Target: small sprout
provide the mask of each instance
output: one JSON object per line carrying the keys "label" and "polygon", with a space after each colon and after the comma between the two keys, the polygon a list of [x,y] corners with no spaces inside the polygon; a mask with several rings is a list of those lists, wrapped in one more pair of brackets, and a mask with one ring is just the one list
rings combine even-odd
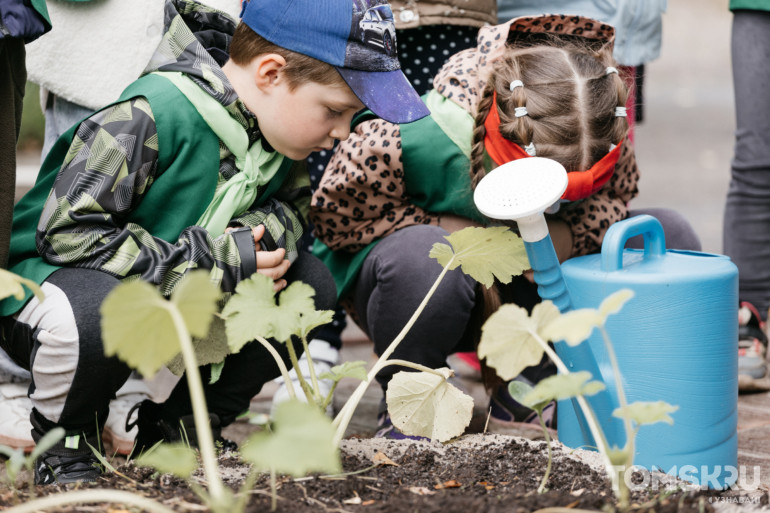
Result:
{"label": "small sprout", "polygon": [[142,454],[136,461],[137,465],[155,468],[162,473],[170,473],[184,479],[189,479],[198,466],[198,462],[195,451],[187,445],[179,443],[173,444],[166,444],[164,443],[157,446],[150,451]]}
{"label": "small sprout", "polygon": [[486,358],[487,364],[495,369],[498,375],[503,379],[509,381],[516,377],[527,367],[539,364],[543,356],[544,350],[543,346],[536,338],[537,334],[546,326],[550,324],[560,315],[557,307],[550,302],[543,302],[536,305],[533,309],[531,317],[525,309],[513,304],[502,305],[495,313],[490,316],[482,328],[482,333],[478,351],[479,358]]}
{"label": "small sprout", "polygon": [[623,419],[629,419],[637,426],[648,425],[660,422],[664,422],[673,426],[674,420],[669,414],[676,412],[679,408],[663,401],[648,402],[642,401],[637,401],[626,406],[618,408],[613,411],[613,416]]}
{"label": "small sprout", "polygon": [[240,450],[243,459],[252,463],[259,469],[300,477],[312,471],[334,473],[338,473],[342,470],[338,447],[333,444],[334,430],[329,419],[317,408],[301,401],[294,400],[281,403],[275,409],[273,432],[260,432],[251,436]]}
{"label": "small sprout", "polygon": [[623,305],[634,295],[630,289],[623,289],[612,294],[603,300],[598,310],[588,308],[572,310],[563,314],[555,320],[542,331],[542,336],[547,340],[557,342],[563,340],[571,346],[575,346],[589,338],[594,328],[600,328],[604,326],[608,316],[619,312]]}
{"label": "small sprout", "polygon": [[443,442],[461,435],[472,419],[473,400],[446,380],[454,374],[447,368],[441,368],[434,373],[424,372],[408,372],[402,371],[395,374],[389,383],[386,398],[393,425],[405,434],[424,437]]}
{"label": "small sprout", "polygon": [[523,398],[525,405],[534,408],[532,405],[547,404],[554,399],[558,401],[580,396],[591,396],[605,389],[605,385],[601,382],[597,381],[588,381],[592,377],[591,373],[584,371],[579,371],[566,374],[559,374],[547,377],[542,380],[536,385],[532,391]]}
{"label": "small sprout", "polygon": [[343,378],[353,378],[362,381],[366,381],[367,377],[366,366],[366,362],[362,361],[347,361],[333,367],[327,372],[322,373],[319,377],[319,379],[329,379],[335,382],[337,382]]}

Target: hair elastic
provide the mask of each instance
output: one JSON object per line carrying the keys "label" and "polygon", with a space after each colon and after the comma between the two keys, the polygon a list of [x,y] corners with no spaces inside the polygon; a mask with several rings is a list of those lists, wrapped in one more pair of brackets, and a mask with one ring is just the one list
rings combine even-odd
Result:
{"label": "hair elastic", "polygon": [[618,117],[627,117],[627,111],[626,107],[618,106],[616,107],[615,108],[615,116]]}
{"label": "hair elastic", "polygon": [[517,118],[529,115],[528,114],[527,108],[524,106],[520,107],[516,107],[514,110],[514,114],[516,118]]}
{"label": "hair elastic", "polygon": [[536,156],[536,150],[533,142],[530,142],[530,143],[526,145],[523,147],[527,154],[531,156]]}
{"label": "hair elastic", "polygon": [[523,82],[520,80],[514,80],[510,83],[509,88],[509,89],[512,93],[516,87],[524,87]]}
{"label": "hair elastic", "polygon": [[608,66],[605,71],[605,75],[615,74],[619,74],[617,68],[610,66]]}

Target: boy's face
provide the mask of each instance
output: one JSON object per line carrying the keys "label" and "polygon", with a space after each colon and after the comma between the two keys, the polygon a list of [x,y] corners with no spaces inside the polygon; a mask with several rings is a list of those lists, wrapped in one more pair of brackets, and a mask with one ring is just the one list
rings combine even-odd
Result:
{"label": "boy's face", "polygon": [[332,149],[335,140],[346,140],[350,132],[350,125],[353,115],[364,107],[347,85],[324,85],[313,82],[304,83],[291,91],[285,79],[277,82],[270,90],[270,101],[263,103],[258,115],[258,123],[263,136],[275,150],[294,160],[303,160],[312,152]]}

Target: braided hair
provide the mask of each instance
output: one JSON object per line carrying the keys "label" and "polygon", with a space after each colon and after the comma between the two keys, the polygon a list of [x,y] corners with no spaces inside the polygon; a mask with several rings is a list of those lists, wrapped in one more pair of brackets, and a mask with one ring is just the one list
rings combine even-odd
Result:
{"label": "braided hair", "polygon": [[[522,146],[533,144],[537,155],[558,161],[569,171],[586,170],[607,154],[612,144],[616,144],[628,133],[628,124],[622,109],[616,112],[616,107],[624,108],[629,94],[625,83],[613,67],[614,63],[610,49],[596,50],[577,43],[561,41],[554,38],[547,43],[517,48],[506,46],[502,55],[492,65],[492,70],[479,102],[475,119],[471,155],[471,181],[473,189],[486,173],[484,140],[486,133],[484,122],[494,102],[494,92],[497,98],[496,106],[501,121],[499,129],[503,137]],[[525,107],[525,115],[516,116],[516,108]],[[511,83],[519,79],[524,87],[511,87]]]}

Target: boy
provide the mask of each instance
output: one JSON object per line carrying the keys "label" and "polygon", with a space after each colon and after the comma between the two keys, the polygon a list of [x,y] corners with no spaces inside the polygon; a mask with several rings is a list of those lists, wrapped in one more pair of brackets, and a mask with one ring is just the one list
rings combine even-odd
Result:
{"label": "boy", "polygon": [[[428,113],[392,58],[379,47],[350,40],[352,0],[254,0],[243,5],[242,20],[229,42],[234,24],[222,13],[187,0],[166,3],[164,36],[143,77],[127,88],[120,100],[73,127],[59,139],[44,162],[37,185],[17,204],[11,251],[11,270],[41,283],[47,300],[4,301],[0,306],[3,347],[18,363],[32,371],[33,437],[37,440],[57,425],[66,429],[66,438],[37,459],[35,477],[38,484],[95,480],[102,473],[85,441],[94,444],[110,401],[131,372],[121,361],[103,355],[97,310],[107,293],[123,279],[143,279],[156,285],[168,296],[188,269],[208,269],[225,294],[256,271],[274,279],[276,292],[297,279],[316,288],[316,308],[332,308],[336,297],[330,274],[318,260],[296,251],[309,199],[307,174],[291,163],[348,136],[352,115],[365,106],[395,122],[412,122]],[[264,383],[279,375],[276,364],[257,342],[228,357],[220,380],[205,389],[215,435],[245,409]],[[185,378],[162,405],[147,401],[137,404],[138,448],[179,438],[178,425],[192,414]],[[204,382],[210,370],[203,366]],[[287,360],[285,349],[275,346]]]}

